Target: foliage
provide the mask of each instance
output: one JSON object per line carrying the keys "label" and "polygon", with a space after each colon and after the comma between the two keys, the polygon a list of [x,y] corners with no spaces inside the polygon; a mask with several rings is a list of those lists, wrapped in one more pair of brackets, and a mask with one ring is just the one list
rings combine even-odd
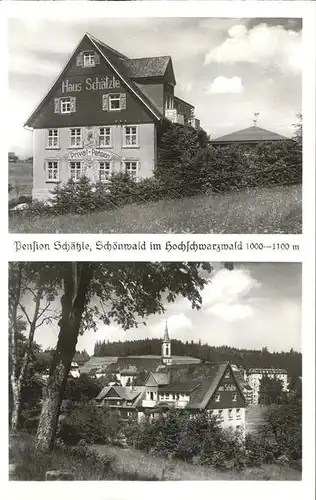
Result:
{"label": "foliage", "polygon": [[98,380],[93,379],[86,374],[82,374],[79,378],[74,378],[76,379],[69,378],[66,386],[64,395],[64,399],[72,401],[79,402],[83,400],[90,400],[95,399],[100,392],[103,386]]}
{"label": "foliage", "polygon": [[288,402],[284,404],[276,406],[272,406],[267,409],[264,415],[266,426],[266,432],[272,432],[275,440],[279,448],[281,456],[285,456],[290,462],[299,463],[302,458],[302,401],[300,395],[295,396],[290,398]]}
{"label": "foliage", "polygon": [[76,351],[75,355],[74,356],[73,361],[78,363],[79,366],[83,366],[88,360],[89,362],[90,357],[86,350],[85,349],[81,351]]}
{"label": "foliage", "polygon": [[92,402],[85,402],[71,407],[64,418],[61,420],[58,435],[67,445],[76,445],[83,440],[87,443],[91,443],[95,444],[99,443],[103,444],[115,440],[120,433],[121,421],[119,413],[109,411],[108,409],[98,407]]}
{"label": "foliage", "polygon": [[270,464],[275,463],[277,459],[280,455],[280,450],[278,446],[268,433],[265,432],[260,434],[256,435],[251,434],[247,435],[245,440],[246,458],[246,462],[248,466],[256,467],[265,464]]}
{"label": "foliage", "polygon": [[72,472],[76,480],[89,480],[116,479],[113,460],[104,455],[101,457],[95,452],[91,450],[83,443],[71,448],[65,445],[61,442],[58,443],[53,453],[47,454],[40,451],[35,447],[32,438],[27,435],[20,435],[14,441],[11,453],[11,459],[15,464],[14,479],[28,481],[41,481],[45,480],[45,473],[49,470],[66,470]]}
{"label": "foliage", "polygon": [[259,403],[268,405],[273,404],[277,404],[281,402],[284,397],[283,386],[283,382],[279,379],[266,376],[263,376],[260,382],[259,393]]}

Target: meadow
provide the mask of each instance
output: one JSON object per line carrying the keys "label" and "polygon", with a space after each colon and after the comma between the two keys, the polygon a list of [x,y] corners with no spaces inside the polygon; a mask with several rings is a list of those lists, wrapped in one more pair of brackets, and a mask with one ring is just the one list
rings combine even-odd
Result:
{"label": "meadow", "polygon": [[[39,215],[30,217],[11,212],[9,219],[9,230],[13,233],[96,233],[104,234],[111,233],[170,233],[239,234],[264,233],[299,234],[302,230],[302,189],[301,185],[265,187],[260,187],[225,193],[195,196],[181,199],[166,199],[144,204],[131,204],[115,210],[94,212],[77,215],[73,214],[55,216],[51,215]],[[20,195],[30,195],[32,187],[32,164],[11,164],[9,170],[9,181],[14,188],[11,197],[18,191]]]}

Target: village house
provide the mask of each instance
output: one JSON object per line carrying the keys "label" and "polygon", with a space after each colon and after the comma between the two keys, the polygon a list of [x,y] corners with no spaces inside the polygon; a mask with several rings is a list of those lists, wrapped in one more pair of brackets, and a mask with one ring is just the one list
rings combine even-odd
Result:
{"label": "village house", "polygon": [[[133,417],[139,421],[146,415],[153,418],[173,408],[189,411],[192,416],[205,411],[207,415],[216,417],[222,427],[235,429],[239,429],[245,432],[245,409],[246,403],[243,390],[229,362],[221,363],[213,363],[203,362],[186,364],[184,360],[180,363],[175,363],[172,356],[169,333],[166,324],[162,345],[162,354],[160,360],[153,359],[156,369],[143,371],[144,376],[142,380],[135,378],[130,386],[121,387],[106,385],[96,399],[99,405],[108,407],[120,412],[123,419]],[[144,361],[146,357],[135,358]]]}
{"label": "village house", "polygon": [[199,122],[194,116],[194,106],[177,97],[174,91],[176,83],[171,56],[129,58],[89,34],[85,34],[72,54],[61,73],[45,96],[25,123],[33,132],[33,198],[44,200],[50,197],[54,187],[60,183],[67,182],[70,178],[76,181],[84,175],[94,182],[100,181],[107,183],[113,173],[128,173],[135,181],[153,176],[157,156],[157,133],[159,125],[166,119],[174,123],[199,128]]}
{"label": "village house", "polygon": [[282,381],[282,389],[284,392],[288,392],[288,379],[287,370],[283,369],[275,368],[249,368],[247,379],[250,386],[253,390],[253,404],[258,404],[259,400],[260,384],[263,377],[265,376],[272,379],[276,379]]}
{"label": "village house", "polygon": [[137,419],[137,406],[139,401],[142,397],[144,392],[144,387],[132,387],[110,386],[105,386],[96,398],[97,406],[109,408],[112,410],[119,412],[120,416],[123,420],[127,420],[131,418]]}

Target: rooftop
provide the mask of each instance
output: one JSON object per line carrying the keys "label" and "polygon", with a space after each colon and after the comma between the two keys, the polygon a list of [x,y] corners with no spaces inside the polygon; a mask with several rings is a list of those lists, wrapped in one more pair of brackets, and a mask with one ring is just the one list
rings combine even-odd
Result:
{"label": "rooftop", "polygon": [[256,126],[252,126],[214,139],[211,139],[211,143],[216,144],[241,143],[253,143],[265,141],[270,142],[268,141],[288,140],[289,138],[276,133]]}

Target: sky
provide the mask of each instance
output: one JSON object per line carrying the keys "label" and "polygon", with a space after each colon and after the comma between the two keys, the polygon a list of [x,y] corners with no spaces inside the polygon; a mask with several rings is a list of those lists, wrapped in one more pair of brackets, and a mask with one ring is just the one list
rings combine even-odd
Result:
{"label": "sky", "polygon": [[[199,341],[211,345],[227,345],[249,349],[259,349],[266,345],[270,351],[287,351],[292,348],[301,351],[301,264],[293,263],[240,263],[235,265],[233,271],[225,270],[221,264],[215,263],[213,267],[211,279],[202,292],[203,305],[199,311],[192,310],[189,302],[180,296],[174,303],[165,305],[166,311],[163,315],[150,316],[147,321],[147,325],[125,331],[115,325],[106,326],[101,323],[97,331],[87,331],[78,339],[77,350],[85,349],[92,356],[95,341],[120,341],[163,337],[166,320],[167,321],[170,337],[184,341]],[[37,331],[35,340],[45,348],[56,346],[58,329],[56,325],[46,325]]]}
{"label": "sky", "polygon": [[194,105],[202,127],[214,138],[252,125],[253,113],[259,112],[258,126],[291,137],[297,113],[301,111],[301,21],[297,19],[274,19],[170,18],[105,18],[63,19],[10,18],[8,33],[9,65],[9,99],[10,103],[9,130],[9,149],[22,157],[32,155],[32,133],[23,129],[23,125],[63,68],[68,58],[84,34],[88,32],[129,57],[141,57],[167,55],[172,57],[176,80],[175,94]]}

